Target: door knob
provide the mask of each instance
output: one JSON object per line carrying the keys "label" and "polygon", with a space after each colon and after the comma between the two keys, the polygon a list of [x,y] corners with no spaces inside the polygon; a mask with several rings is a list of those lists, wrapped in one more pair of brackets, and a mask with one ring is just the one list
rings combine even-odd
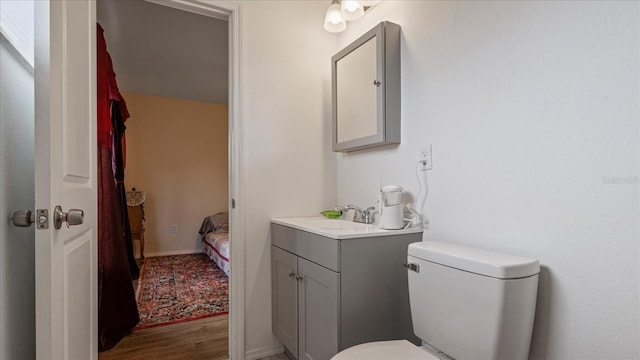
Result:
{"label": "door knob", "polygon": [[83,210],[77,209],[71,209],[67,212],[63,212],[61,206],[56,206],[54,210],[54,226],[56,229],[60,229],[63,222],[66,222],[68,226],[73,225],[78,225],[83,223],[84,215]]}
{"label": "door knob", "polygon": [[44,209],[38,209],[35,214],[32,210],[19,210],[14,212],[11,219],[14,226],[19,227],[29,227],[32,223],[37,223],[37,229],[48,229],[48,210]]}
{"label": "door knob", "polygon": [[19,210],[14,212],[11,219],[14,226],[21,227],[28,227],[35,222],[35,217],[32,211],[30,210]]}

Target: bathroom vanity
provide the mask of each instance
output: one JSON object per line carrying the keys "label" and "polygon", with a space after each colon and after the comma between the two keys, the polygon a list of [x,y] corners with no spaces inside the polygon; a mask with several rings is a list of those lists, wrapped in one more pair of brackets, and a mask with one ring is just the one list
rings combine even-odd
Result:
{"label": "bathroom vanity", "polygon": [[377,227],[338,219],[334,220],[317,217],[274,219],[271,226],[272,298],[272,328],[274,333],[284,345],[289,355],[297,359],[327,360],[343,349],[366,342],[381,340],[406,339],[419,344],[412,330],[409,304],[406,263],[408,244],[422,240],[422,229],[386,230]]}

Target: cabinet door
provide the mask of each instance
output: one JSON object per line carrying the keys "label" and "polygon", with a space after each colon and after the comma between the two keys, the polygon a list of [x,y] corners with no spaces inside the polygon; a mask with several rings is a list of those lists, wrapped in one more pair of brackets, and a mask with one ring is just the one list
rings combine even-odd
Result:
{"label": "cabinet door", "polygon": [[272,330],[277,337],[294,356],[298,357],[298,308],[297,304],[298,298],[298,289],[296,277],[297,271],[297,256],[272,245]]}
{"label": "cabinet door", "polygon": [[298,257],[298,273],[303,278],[299,280],[298,289],[299,323],[299,359],[312,360],[328,360],[338,352],[339,326],[339,318],[340,274]]}

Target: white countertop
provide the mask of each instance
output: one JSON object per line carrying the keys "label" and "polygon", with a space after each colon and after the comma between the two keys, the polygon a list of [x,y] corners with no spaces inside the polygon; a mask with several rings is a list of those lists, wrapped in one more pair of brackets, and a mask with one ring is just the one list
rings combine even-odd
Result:
{"label": "white countertop", "polygon": [[383,229],[379,228],[373,224],[368,224],[358,223],[342,219],[330,219],[319,216],[314,217],[277,218],[271,220],[273,223],[335,239],[345,239],[384,236],[419,233],[424,230],[420,227],[415,227],[406,229],[392,230]]}

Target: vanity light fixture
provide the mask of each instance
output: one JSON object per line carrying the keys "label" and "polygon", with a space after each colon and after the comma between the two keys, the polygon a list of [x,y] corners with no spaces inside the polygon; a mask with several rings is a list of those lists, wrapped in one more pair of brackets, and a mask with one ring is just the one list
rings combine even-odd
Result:
{"label": "vanity light fixture", "polygon": [[344,31],[346,28],[346,21],[342,18],[341,11],[340,0],[333,0],[330,6],[326,12],[324,25],[324,29],[329,32],[336,33]]}
{"label": "vanity light fixture", "polygon": [[352,21],[357,20],[364,16],[364,6],[357,0],[342,0],[340,10],[341,8],[341,14],[344,19],[348,21]]}
{"label": "vanity light fixture", "polygon": [[344,31],[347,28],[346,21],[354,21],[363,17],[366,11],[380,2],[380,0],[332,0],[331,4],[326,12],[324,25],[324,29],[329,32],[336,33]]}

